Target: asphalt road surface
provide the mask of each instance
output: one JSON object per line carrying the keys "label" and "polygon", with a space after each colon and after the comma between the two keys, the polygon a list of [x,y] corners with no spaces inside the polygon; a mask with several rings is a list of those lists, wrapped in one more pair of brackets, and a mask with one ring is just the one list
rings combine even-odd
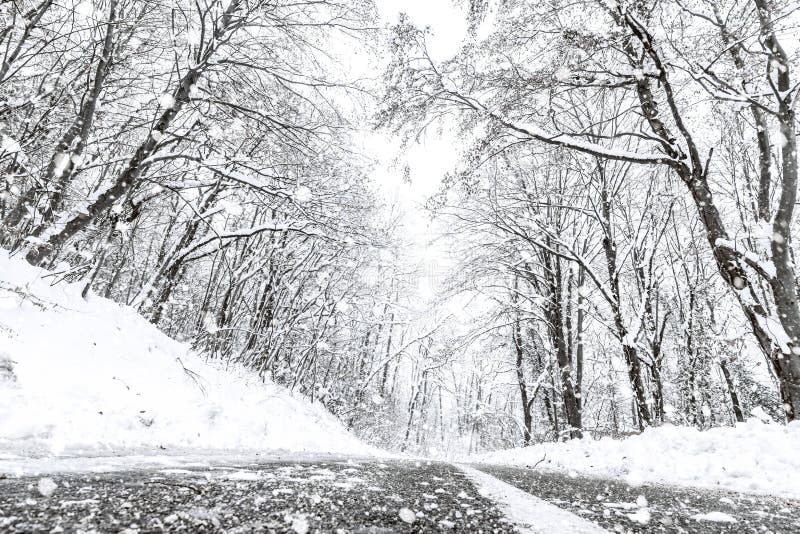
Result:
{"label": "asphalt road surface", "polygon": [[481,466],[482,470],[514,486],[534,494],[545,501],[572,512],[613,532],[744,533],[748,532],[771,533],[800,533],[800,502],[774,497],[699,489],[679,488],[655,485],[630,486],[624,482],[569,475],[538,470],[490,466]]}
{"label": "asphalt road surface", "polygon": [[[445,463],[361,460],[304,460],[296,462],[278,461],[172,468],[152,468],[102,473],[66,473],[35,477],[0,479],[0,532],[306,532],[378,533],[443,531],[500,533],[517,531],[498,506],[475,487],[458,467]],[[614,532],[800,532],[800,502],[747,495],[647,486],[630,487],[624,483],[545,473],[538,470],[481,466],[483,471]],[[710,512],[712,520],[693,518]],[[720,519],[735,519],[736,523],[720,523]]]}

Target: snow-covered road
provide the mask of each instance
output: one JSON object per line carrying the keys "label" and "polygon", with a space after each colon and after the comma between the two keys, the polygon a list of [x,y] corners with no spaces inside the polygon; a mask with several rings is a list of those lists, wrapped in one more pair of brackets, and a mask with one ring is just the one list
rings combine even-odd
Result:
{"label": "snow-covered road", "polygon": [[0,532],[142,531],[243,532],[407,532],[433,531],[490,532],[575,532],[625,531],[644,532],[762,532],[764,528],[774,532],[800,531],[800,502],[772,497],[657,486],[630,486],[622,482],[561,475],[515,467],[466,467],[436,462],[318,457],[224,460],[218,457],[202,461],[195,460],[171,465],[123,463],[112,469],[77,470],[6,477],[0,481]]}

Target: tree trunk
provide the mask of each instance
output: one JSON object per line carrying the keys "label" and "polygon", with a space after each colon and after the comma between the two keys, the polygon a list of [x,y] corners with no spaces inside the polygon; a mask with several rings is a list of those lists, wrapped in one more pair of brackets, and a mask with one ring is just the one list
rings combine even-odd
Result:
{"label": "tree trunk", "polygon": [[572,379],[572,364],[564,329],[564,320],[562,308],[563,294],[562,274],[560,264],[560,258],[554,256],[546,251],[542,250],[544,270],[548,288],[548,301],[545,312],[548,320],[548,330],[556,352],[563,404],[571,438],[582,438],[582,427],[581,416]]}
{"label": "tree trunk", "polygon": [[532,420],[524,369],[524,350],[521,331],[520,320],[516,317],[512,330],[512,334],[516,358],[516,371],[521,403],[523,414],[523,446],[528,446],[531,441],[531,434]]}
{"label": "tree trunk", "polygon": [[[770,7],[765,0],[754,0],[758,12],[764,48],[768,56],[767,76],[778,101],[778,118],[781,141],[781,192],[776,212],[773,219],[772,257],[776,272],[769,280],[774,297],[777,315],[789,340],[786,347],[779,343],[774,358],[776,369],[783,385],[782,394],[787,415],[790,420],[800,417],[800,314],[794,265],[791,255],[790,241],[793,213],[797,197],[798,177],[798,168],[796,120],[792,95],[794,87],[790,75],[791,61],[778,40],[774,31]],[[774,70],[777,83],[771,78]]]}
{"label": "tree trunk", "polygon": [[629,380],[632,388],[637,411],[639,428],[643,430],[645,426],[652,426],[652,418],[647,403],[646,389],[642,378],[641,365],[633,340],[629,339],[629,333],[623,319],[620,300],[621,295],[615,243],[611,231],[611,201],[605,180],[605,176],[602,166],[598,166],[603,182],[601,190],[601,206],[603,221],[604,236],[602,242],[613,302],[610,302],[617,336],[622,346],[623,358],[626,364]]}
{"label": "tree trunk", "polygon": [[[44,182],[48,184],[55,182],[42,220],[31,235],[40,236],[52,222],[56,213],[62,206],[65,190],[71,182],[76,166],[76,162],[82,155],[91,131],[98,102],[112,58],[114,46],[114,29],[116,24],[117,0],[111,0],[104,42],[92,85],[84,97],[84,101],[77,116],[57,144],[46,171]],[[7,224],[16,225],[21,221],[15,216],[10,216]],[[24,205],[13,210],[12,215],[28,211]],[[31,194],[26,193],[23,198],[33,198],[38,187],[33,187]]]}
{"label": "tree trunk", "polygon": [[737,422],[744,422],[744,417],[743,412],[730,371],[725,360],[720,360],[720,367],[725,380],[727,389],[730,396],[735,418]]}
{"label": "tree trunk", "polygon": [[[108,211],[116,201],[137,186],[146,159],[155,153],[161,139],[178,113],[190,99],[191,88],[196,84],[215,50],[213,46],[207,49],[206,55],[197,66],[187,69],[173,94],[174,105],[164,111],[148,136],[140,145],[124,170],[116,179],[113,184],[92,200],[86,208],[77,212],[58,230],[53,231],[46,241],[33,246],[26,255],[26,261],[35,266],[40,266],[67,242],[72,237]],[[241,0],[232,0],[221,18],[220,25],[214,33],[214,39],[218,42],[228,31],[232,25],[234,15],[240,6]]]}

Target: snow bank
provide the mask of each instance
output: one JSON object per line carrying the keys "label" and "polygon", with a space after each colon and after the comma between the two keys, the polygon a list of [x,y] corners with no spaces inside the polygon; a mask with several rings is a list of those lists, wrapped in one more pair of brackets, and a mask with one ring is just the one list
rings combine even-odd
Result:
{"label": "snow bank", "polygon": [[252,372],[207,361],[190,351],[189,347],[166,336],[131,309],[92,295],[85,302],[80,296],[81,286],[62,283],[52,285],[46,271],[35,269],[20,259],[10,259],[5,251],[0,251],[0,457],[106,453],[127,449],[193,449],[282,450],[346,454],[371,454],[376,451],[358,441],[323,407],[272,383],[262,383]]}
{"label": "snow bank", "polygon": [[780,495],[789,498],[800,498],[800,455],[796,454],[800,447],[800,421],[786,426],[774,423],[765,423],[755,417],[734,427],[724,427],[701,431],[694,428],[665,425],[622,440],[586,438],[567,442],[538,444],[527,448],[498,451],[477,455],[469,460],[487,463],[529,466],[579,473],[592,476],[621,478],[633,485],[645,483],[658,483]]}

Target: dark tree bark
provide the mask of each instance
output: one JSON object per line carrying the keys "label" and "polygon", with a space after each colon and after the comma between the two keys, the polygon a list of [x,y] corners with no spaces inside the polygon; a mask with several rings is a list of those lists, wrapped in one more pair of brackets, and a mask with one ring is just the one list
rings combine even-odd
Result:
{"label": "dark tree bark", "polygon": [[[28,21],[23,28],[22,34],[13,48],[11,42],[6,43],[6,50],[0,66],[0,85],[7,81],[12,66],[19,56],[26,42],[35,28],[39,25],[43,16],[53,4],[53,0],[43,0],[40,4],[24,16]],[[0,30],[0,45],[7,36],[12,31],[11,27]],[[21,13],[17,13],[16,16],[24,15]]]}
{"label": "dark tree bark", "polygon": [[[531,404],[528,397],[528,389],[525,377],[524,347],[522,337],[522,331],[519,317],[517,316],[514,320],[512,328],[512,337],[515,353],[516,372],[522,410],[523,412],[523,446],[528,446],[531,441],[532,418],[531,413]],[[519,282],[515,277],[515,287]]]}
{"label": "dark tree bark", "polygon": [[564,331],[565,323],[563,312],[563,285],[560,258],[556,257],[545,250],[540,250],[543,261],[544,275],[547,287],[547,303],[545,314],[548,319],[548,329],[556,354],[559,370],[559,378],[564,409],[569,427],[569,437],[574,438],[582,438],[582,424],[580,411],[572,378],[572,364]]}
{"label": "dark tree bark", "polygon": [[[658,81],[669,111],[688,154],[678,144],[677,138],[661,120],[649,77],[637,78],[636,87],[642,112],[650,127],[660,139],[662,146],[671,159],[668,163],[690,192],[704,227],[720,273],[735,295],[763,352],[772,363],[781,382],[781,391],[788,419],[793,420],[800,411],[800,350],[793,349],[800,346],[800,309],[798,305],[794,272],[789,245],[789,235],[797,188],[797,157],[790,63],[773,30],[770,7],[765,0],[754,0],[759,16],[763,45],[768,58],[768,80],[778,100],[779,131],[786,141],[782,149],[782,186],[778,209],[773,220],[772,256],[776,269],[776,276],[765,275],[769,281],[780,321],[790,341],[789,347],[774,347],[775,340],[765,328],[766,310],[759,302],[742,264],[742,260],[764,276],[763,270],[747,261],[734,249],[726,245],[729,237],[708,185],[708,165],[703,163],[696,143],[685,125],[669,76],[669,68],[664,64],[652,37],[631,11],[609,10],[619,24],[631,32],[633,38],[624,45],[633,67],[644,68],[643,58],[648,58],[656,69]],[[634,39],[640,44],[642,53],[638,52],[633,43]]]}
{"label": "dark tree bark", "polygon": [[775,367],[783,385],[782,394],[788,418],[792,420],[800,416],[800,315],[795,270],[790,245],[792,219],[797,198],[798,174],[797,137],[793,94],[795,89],[791,76],[791,61],[774,32],[771,7],[766,0],[754,0],[758,12],[763,46],[768,57],[767,66],[767,77],[778,103],[777,117],[781,139],[781,186],[778,204],[773,220],[772,257],[776,272],[769,280],[775,302],[777,315],[789,340],[788,347],[778,347],[774,356]]}
{"label": "dark tree bark", "polygon": [[190,100],[191,87],[195,85],[206,68],[218,45],[236,24],[236,14],[241,5],[241,0],[232,0],[220,19],[213,36],[214,44],[206,49],[203,57],[199,59],[196,66],[187,69],[179,81],[173,95],[174,104],[163,112],[147,137],[140,145],[126,167],[110,186],[104,190],[81,211],[65,222],[62,228],[52,233],[45,242],[33,246],[26,255],[26,259],[31,265],[40,266],[47,260],[71,238],[109,210],[115,202],[138,185],[145,160],[156,152],[160,141],[179,112]]}
{"label": "dark tree bark", "polygon": [[652,425],[653,421],[647,402],[647,394],[641,370],[641,364],[637,350],[629,338],[629,334],[622,315],[620,283],[617,262],[617,253],[611,226],[611,217],[612,207],[602,165],[597,166],[601,174],[602,186],[600,192],[601,196],[600,201],[604,235],[602,243],[608,274],[612,300],[611,305],[616,334],[622,346],[623,358],[626,364],[630,383],[633,390],[635,403],[640,430]]}
{"label": "dark tree bark", "polygon": [[732,407],[736,421],[739,422],[744,422],[745,420],[741,404],[736,391],[736,387],[728,367],[727,361],[721,359],[720,366],[726,385],[727,390],[731,400]]}
{"label": "dark tree bark", "polygon": [[219,181],[208,194],[200,206],[200,212],[187,224],[183,234],[179,240],[173,254],[166,262],[159,266],[156,276],[149,291],[149,295],[145,299],[145,303],[151,296],[153,301],[148,304],[148,310],[144,310],[150,321],[155,324],[159,323],[163,314],[164,307],[169,300],[182,272],[186,266],[186,257],[183,253],[185,248],[192,243],[200,228],[203,223],[202,214],[208,211],[214,204],[220,191]]}

